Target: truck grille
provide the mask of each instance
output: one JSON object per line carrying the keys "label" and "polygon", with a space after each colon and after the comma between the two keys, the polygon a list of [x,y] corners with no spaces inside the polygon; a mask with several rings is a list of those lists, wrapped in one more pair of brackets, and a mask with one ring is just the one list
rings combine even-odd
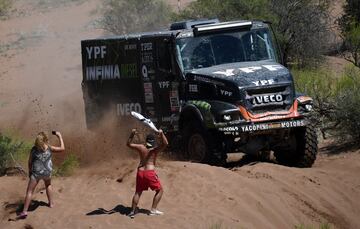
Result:
{"label": "truck grille", "polygon": [[245,99],[246,107],[251,113],[256,114],[267,112],[284,111],[289,110],[293,103],[293,97],[294,97],[291,83],[285,85],[279,85],[267,86],[266,88],[262,87],[252,88],[245,89]]}

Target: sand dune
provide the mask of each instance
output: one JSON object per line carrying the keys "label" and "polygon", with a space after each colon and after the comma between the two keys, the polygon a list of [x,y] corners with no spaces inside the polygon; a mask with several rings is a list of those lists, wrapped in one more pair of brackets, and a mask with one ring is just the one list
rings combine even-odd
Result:
{"label": "sand dune", "polygon": [[22,228],[27,224],[35,228],[145,228],[209,228],[219,226],[223,228],[290,228],[302,224],[316,226],[328,221],[334,228],[360,228],[360,179],[358,175],[360,168],[360,154],[356,152],[344,155],[320,156],[314,167],[309,169],[290,168],[270,163],[254,163],[230,169],[186,162],[160,161],[158,172],[165,189],[165,194],[159,206],[166,214],[162,216],[148,216],[146,211],[150,208],[153,192],[144,193],[140,202],[141,212],[132,220],[127,216],[135,186],[135,175],[136,161],[129,159],[125,161],[117,160],[82,169],[74,176],[67,178],[55,178],[53,182],[55,191],[56,207],[52,209],[42,206],[48,200],[40,185],[34,198],[35,202],[34,207],[39,206],[31,212],[27,219],[14,222],[7,220],[15,218],[16,214],[11,212],[15,210],[18,202],[22,200],[27,180],[20,177],[1,177],[0,201],[6,209],[2,209],[0,228]]}

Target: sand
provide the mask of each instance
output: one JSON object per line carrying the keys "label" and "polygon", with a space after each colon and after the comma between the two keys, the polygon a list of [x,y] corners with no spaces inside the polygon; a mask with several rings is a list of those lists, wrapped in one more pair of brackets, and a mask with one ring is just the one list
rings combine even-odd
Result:
{"label": "sand", "polygon": [[233,168],[225,168],[193,163],[161,160],[158,169],[158,174],[163,184],[165,193],[158,208],[166,213],[162,216],[150,216],[146,214],[150,208],[153,192],[146,192],[142,195],[139,206],[142,211],[133,220],[126,216],[130,209],[131,200],[135,187],[135,175],[136,161],[131,159],[124,160],[118,159],[79,170],[73,177],[53,179],[56,207],[51,209],[44,205],[47,201],[42,183],[37,189],[34,199],[41,205],[31,212],[26,220],[7,221],[16,217],[16,213],[11,213],[18,207],[17,203],[22,201],[28,179],[17,177],[0,177],[0,202],[9,209],[1,209],[0,228],[22,228],[26,225],[30,225],[34,228],[191,228],[243,228],[292,228],[296,225],[311,225],[316,227],[326,221],[334,228],[360,228],[360,179],[358,175],[360,170],[360,152],[350,152],[342,155],[320,155],[313,168],[305,169],[291,168],[271,163],[256,162]]}
{"label": "sand", "polygon": [[[325,222],[330,223],[333,228],[360,228],[360,153],[343,151],[329,152],[324,145],[313,168],[306,169],[290,168],[267,162],[235,163],[231,168],[225,168],[179,161],[171,161],[164,157],[159,160],[158,173],[166,192],[158,208],[166,212],[164,216],[151,217],[146,214],[151,205],[153,192],[145,192],[140,201],[141,213],[132,220],[127,216],[135,186],[136,155],[124,147],[127,134],[133,125],[126,126],[120,131],[107,129],[98,136],[85,130],[84,108],[81,89],[81,69],[80,40],[99,37],[105,32],[94,25],[99,16],[100,0],[81,1],[49,7],[37,8],[34,1],[20,0],[16,2],[17,10],[10,19],[0,22],[0,46],[8,48],[0,53],[0,131],[12,129],[22,136],[32,138],[37,131],[57,129],[63,133],[67,149],[65,153],[77,152],[81,159],[81,168],[71,177],[53,179],[55,201],[56,207],[50,210],[46,205],[46,195],[43,189],[43,183],[39,185],[34,196],[34,203],[26,220],[10,221],[16,217],[15,212],[23,200],[28,179],[20,176],[0,177],[0,228],[182,228],[291,228],[301,224],[317,226]],[[59,162],[63,158],[63,154],[54,158]],[[172,5],[177,7],[177,1],[171,1]],[[180,1],[184,4],[190,1]]]}

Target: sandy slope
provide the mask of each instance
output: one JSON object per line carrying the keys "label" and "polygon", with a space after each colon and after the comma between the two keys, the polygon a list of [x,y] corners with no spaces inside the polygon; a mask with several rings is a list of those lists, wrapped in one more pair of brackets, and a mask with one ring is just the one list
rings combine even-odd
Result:
{"label": "sandy slope", "polygon": [[[22,200],[26,185],[26,180],[19,177],[0,177],[0,203],[9,208],[7,210],[1,209],[0,228],[22,228],[27,224],[35,228],[145,228],[209,228],[215,225],[220,225],[224,228],[291,228],[302,223],[309,225],[318,225],[322,222],[329,222],[336,228],[360,228],[360,200],[360,153],[356,152],[341,155],[329,156],[321,155],[313,168],[307,169],[290,168],[269,163],[255,163],[229,169],[193,163],[161,161],[158,172],[165,188],[165,194],[159,208],[167,213],[163,216],[153,217],[145,215],[151,204],[152,192],[143,193],[140,206],[144,214],[140,214],[133,220],[125,216],[128,211],[135,184],[135,172],[136,162],[130,159],[126,161],[118,160],[83,169],[75,176],[68,178],[58,178],[53,181],[55,191],[56,207],[51,209],[41,205],[29,214],[28,219],[15,222],[6,220],[15,218],[14,211],[18,205],[10,205]],[[34,199],[38,201],[47,201],[46,196],[41,189],[41,184]]]}
{"label": "sandy slope", "polygon": [[[20,177],[0,177],[0,228],[145,228],[210,228],[219,224],[224,228],[290,228],[301,223],[316,225],[322,222],[330,222],[338,228],[360,228],[360,179],[358,175],[360,171],[360,156],[358,152],[331,156],[321,155],[312,169],[289,168],[269,163],[249,164],[231,169],[182,162],[160,161],[159,171],[166,193],[159,207],[167,213],[163,217],[149,217],[145,214],[141,214],[132,221],[126,216],[135,185],[134,181],[136,162],[129,151],[123,150],[124,134],[113,135],[106,132],[101,138],[84,133],[84,111],[80,84],[81,77],[80,40],[100,36],[103,31],[94,28],[93,23],[99,16],[96,10],[99,6],[100,0],[83,1],[48,9],[35,9],[32,1],[18,0],[17,4],[18,10],[17,15],[6,21],[0,21],[0,45],[9,44],[11,48],[0,54],[0,131],[7,128],[16,128],[22,135],[31,136],[39,130],[61,129],[64,133],[68,151],[82,152],[84,167],[73,177],[53,179],[57,207],[49,209],[40,201],[46,201],[46,196],[41,189],[36,192],[34,209],[27,220],[14,222],[7,220],[15,217],[14,212],[23,198],[27,180]],[[150,206],[152,192],[144,193],[140,206],[145,213]],[[93,136],[98,140],[93,144]]]}
{"label": "sandy slope", "polygon": [[57,8],[39,10],[33,9],[37,6],[26,4],[27,0],[23,5],[18,6],[25,15],[12,18],[9,20],[0,22],[0,39],[2,44],[10,44],[11,49],[1,55],[0,91],[1,111],[0,122],[2,127],[18,128],[24,133],[42,129],[54,129],[61,127],[64,132],[64,123],[69,131],[84,127],[82,94],[80,85],[82,77],[81,70],[80,40],[82,39],[100,36],[102,31],[93,28],[92,23],[98,16],[94,13],[98,6],[98,1],[86,1],[81,4],[72,4]]}

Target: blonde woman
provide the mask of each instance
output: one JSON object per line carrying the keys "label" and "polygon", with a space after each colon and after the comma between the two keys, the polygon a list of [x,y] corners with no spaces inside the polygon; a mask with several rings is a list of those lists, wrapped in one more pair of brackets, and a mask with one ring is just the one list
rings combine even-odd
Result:
{"label": "blonde woman", "polygon": [[45,185],[46,189],[46,193],[49,201],[48,205],[51,209],[54,205],[52,197],[51,177],[52,169],[52,160],[51,162],[52,153],[57,152],[61,152],[65,150],[65,148],[62,136],[59,132],[54,132],[53,130],[53,134],[57,136],[60,142],[60,146],[53,146],[49,145],[48,141],[48,137],[46,133],[42,132],[38,133],[37,137],[36,137],[34,146],[31,150],[28,163],[29,169],[29,175],[30,179],[28,184],[23,211],[22,211],[18,217],[23,218],[27,218],[27,213],[31,200],[33,192],[37,185],[40,180],[44,180]]}

